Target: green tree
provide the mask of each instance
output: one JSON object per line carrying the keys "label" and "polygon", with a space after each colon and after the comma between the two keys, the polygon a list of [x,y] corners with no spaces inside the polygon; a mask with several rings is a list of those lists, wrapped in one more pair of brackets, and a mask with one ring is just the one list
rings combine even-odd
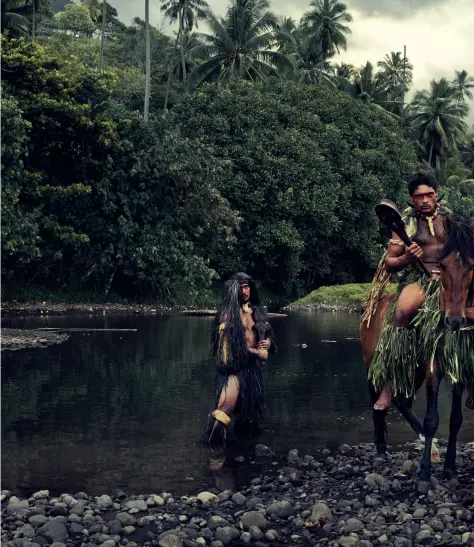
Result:
{"label": "green tree", "polygon": [[386,54],[383,60],[377,63],[380,70],[378,74],[380,79],[383,80],[387,88],[389,98],[393,102],[390,109],[399,113],[404,110],[405,95],[411,87],[413,76],[413,67],[408,58],[405,58],[401,52],[393,52]]}
{"label": "green tree", "polygon": [[444,77],[438,81],[432,80],[429,90],[417,92],[408,110],[408,119],[413,128],[416,137],[426,152],[426,158],[429,164],[434,167],[441,155],[453,150],[466,134],[467,126],[464,120],[468,112],[467,104],[458,100],[458,92]]}
{"label": "green tree", "polygon": [[466,70],[460,71],[455,71],[455,77],[453,81],[453,85],[457,93],[458,99],[463,101],[467,99],[472,100],[473,96],[471,89],[474,89],[474,77],[469,76]]}
{"label": "green tree", "polygon": [[415,156],[410,144],[405,141],[398,124],[376,109],[354,100],[349,95],[319,86],[300,84],[286,80],[256,82],[235,81],[229,87],[208,85],[173,108],[169,120],[184,135],[198,137],[212,149],[214,155],[231,164],[232,174],[218,189],[242,218],[237,246],[219,257],[216,267],[221,275],[243,268],[283,292],[298,289],[304,292],[318,284],[364,278],[370,267],[375,265],[379,253],[377,245],[377,222],[372,205],[383,196],[399,200],[407,178],[416,166]]}
{"label": "green tree", "polygon": [[470,172],[470,176],[474,179],[474,133],[471,133],[464,142],[459,145],[459,155],[461,160]]}
{"label": "green tree", "polygon": [[205,0],[161,0],[163,4],[161,8],[165,13],[170,22],[174,22],[178,21],[179,27],[177,38],[180,44],[181,60],[182,66],[183,82],[186,78],[186,68],[184,43],[185,39],[185,34],[191,32],[199,19],[204,19],[206,16],[205,8],[209,6]]}
{"label": "green tree", "polygon": [[313,0],[310,5],[312,9],[303,15],[302,22],[315,44],[317,44],[321,53],[320,71],[322,79],[322,64],[325,60],[336,52],[339,53],[340,49],[347,50],[347,42],[346,35],[351,33],[351,28],[343,23],[352,23],[353,17],[347,10],[347,6],[343,3],[336,0]]}
{"label": "green tree", "polygon": [[239,78],[250,79],[260,79],[277,72],[278,67],[287,66],[291,67],[292,63],[288,57],[279,51],[272,49],[276,42],[277,35],[275,31],[277,23],[277,17],[268,10],[269,4],[268,0],[234,0],[228,10],[225,18],[219,18],[207,9],[206,21],[211,30],[212,34],[198,34],[198,38],[204,43],[195,49],[195,55],[209,58],[195,68],[190,75],[188,83],[189,87],[197,85],[206,79],[219,80],[227,80]]}
{"label": "green tree", "polygon": [[95,23],[91,17],[88,7],[82,5],[70,4],[66,4],[64,11],[57,13],[55,18],[60,28],[66,31],[70,31],[74,36],[81,35],[90,36],[96,27]]}

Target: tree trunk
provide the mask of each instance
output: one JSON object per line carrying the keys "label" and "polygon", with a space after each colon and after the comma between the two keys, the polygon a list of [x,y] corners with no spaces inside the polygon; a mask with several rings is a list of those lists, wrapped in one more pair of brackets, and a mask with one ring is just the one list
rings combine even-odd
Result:
{"label": "tree trunk", "polygon": [[145,29],[146,51],[146,73],[145,88],[144,111],[144,118],[146,122],[148,120],[149,108],[150,95],[151,75],[151,56],[150,39],[149,16],[149,0],[145,0]]}
{"label": "tree trunk", "polygon": [[430,148],[429,156],[428,161],[429,165],[432,165],[432,159],[434,146],[434,142],[432,141]]}
{"label": "tree trunk", "polygon": [[106,0],[103,0],[102,22],[101,29],[101,36],[100,49],[99,64],[98,69],[100,72],[103,68],[103,61],[104,51],[105,39],[106,17]]}
{"label": "tree trunk", "polygon": [[[169,98],[170,85],[173,67],[174,54],[173,56],[169,64],[168,76],[166,89],[165,100],[164,104],[163,113],[166,114],[167,107]],[[174,48],[173,53],[175,53],[176,50],[178,45],[179,37],[179,32],[178,35],[176,39]]]}
{"label": "tree trunk", "polygon": [[[115,265],[113,270],[109,278],[106,283],[105,290],[105,297],[107,297],[111,288],[114,277],[117,270],[117,265]],[[146,0],[147,2],[149,1],[147,0]]]}
{"label": "tree trunk", "polygon": [[184,52],[184,6],[183,6],[180,11],[180,23],[179,27],[180,41],[181,59],[182,67],[183,83],[186,79],[186,68]]}
{"label": "tree trunk", "polygon": [[35,22],[36,12],[36,8],[35,4],[36,0],[33,0],[32,3],[32,41],[35,42],[35,35],[36,31],[35,26],[36,20]]}

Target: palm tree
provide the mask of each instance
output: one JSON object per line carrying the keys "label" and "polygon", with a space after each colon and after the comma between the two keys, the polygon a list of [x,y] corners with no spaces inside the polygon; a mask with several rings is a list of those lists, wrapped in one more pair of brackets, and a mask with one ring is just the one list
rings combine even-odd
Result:
{"label": "palm tree", "polygon": [[383,60],[378,62],[377,64],[380,69],[380,76],[385,80],[391,95],[394,100],[398,99],[409,90],[413,79],[413,65],[409,62],[408,58],[404,58],[402,52],[392,52],[390,54],[386,54]]}
{"label": "palm tree", "polygon": [[453,84],[457,92],[459,100],[463,100],[467,99],[472,100],[473,98],[473,93],[469,90],[474,89],[474,77],[469,76],[466,70],[460,71],[455,71],[455,77],[453,81]]}
{"label": "palm tree", "polygon": [[145,46],[146,56],[146,72],[145,87],[144,110],[144,118],[146,122],[148,120],[150,96],[151,76],[151,53],[150,36],[149,13],[149,0],[145,0],[145,38],[146,42]]}
{"label": "palm tree", "polygon": [[354,79],[355,95],[364,102],[369,103],[374,103],[380,105],[385,104],[390,101],[388,100],[387,85],[383,78],[380,75],[380,73],[375,73],[373,65],[368,61],[358,72]]}
{"label": "palm tree", "polygon": [[453,149],[466,133],[467,126],[463,118],[468,114],[468,108],[466,104],[458,100],[458,91],[443,77],[438,81],[432,80],[430,84],[430,90],[425,90],[417,93],[409,107],[408,112],[409,120],[419,141],[423,146],[428,156],[427,160],[430,165],[436,166],[439,157],[448,150]]}
{"label": "palm tree", "polygon": [[29,21],[27,17],[29,13],[29,7],[26,2],[20,4],[19,0],[1,0],[1,32],[2,34],[7,30],[14,35],[27,35],[29,32]]}
{"label": "palm tree", "polygon": [[186,78],[186,67],[184,49],[184,32],[190,32],[197,24],[197,20],[205,18],[206,13],[204,9],[208,7],[206,0],[161,0],[163,4],[161,10],[165,12],[166,17],[173,23],[178,21],[179,25],[179,29],[177,39],[180,43],[182,68],[184,81]]}
{"label": "palm tree", "polygon": [[212,34],[197,34],[202,44],[195,48],[194,55],[209,58],[190,73],[188,85],[191,87],[198,84],[209,77],[224,80],[239,78],[258,79],[277,72],[277,68],[294,66],[288,56],[272,48],[277,44],[278,31],[276,30],[277,22],[275,15],[267,10],[269,6],[268,0],[235,0],[229,8],[225,18],[216,17],[209,8],[206,13],[206,21],[211,30]]}
{"label": "palm tree", "polygon": [[353,65],[342,62],[341,63],[333,65],[332,70],[334,75],[349,80],[357,73]]}
{"label": "palm tree", "polygon": [[459,147],[459,155],[460,159],[466,167],[470,172],[470,176],[474,179],[474,133],[471,133],[467,138]]}
{"label": "palm tree", "polygon": [[350,13],[347,12],[347,6],[343,3],[336,0],[313,0],[310,5],[313,9],[304,14],[302,20],[303,25],[311,35],[315,43],[318,47],[321,53],[321,74],[322,72],[322,63],[332,54],[339,53],[340,49],[347,50],[347,42],[345,34],[351,34],[351,29],[343,23],[350,23],[353,19]]}

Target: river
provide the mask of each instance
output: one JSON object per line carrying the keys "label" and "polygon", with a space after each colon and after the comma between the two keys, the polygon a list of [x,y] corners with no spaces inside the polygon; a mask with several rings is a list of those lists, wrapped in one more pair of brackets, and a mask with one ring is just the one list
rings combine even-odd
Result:
{"label": "river", "polygon": [[[199,442],[200,434],[213,403],[213,365],[208,356],[211,318],[174,315],[143,316],[67,316],[8,320],[7,326],[32,328],[39,327],[136,328],[138,332],[117,332],[75,333],[63,344],[43,349],[2,352],[2,487],[24,496],[45,487],[55,494],[83,491],[95,495],[122,489],[129,494],[169,491],[180,494],[212,486],[215,478],[208,468],[209,453]],[[373,432],[365,375],[358,337],[358,315],[342,313],[302,313],[272,320],[278,344],[278,353],[270,358],[264,372],[268,411],[259,439],[230,444],[231,459],[251,453],[256,443],[268,444],[278,455],[296,447],[301,453],[315,455],[324,448],[332,449],[343,443],[372,442]],[[414,433],[395,411],[390,411],[388,422],[390,445],[416,440]],[[439,404],[440,416],[439,438],[448,438],[450,398],[443,386]],[[465,420],[459,439],[466,442],[474,440],[474,412],[464,409]],[[255,471],[245,466],[233,466],[235,484],[247,482]],[[423,417],[424,397],[421,392],[414,404],[418,416]]]}

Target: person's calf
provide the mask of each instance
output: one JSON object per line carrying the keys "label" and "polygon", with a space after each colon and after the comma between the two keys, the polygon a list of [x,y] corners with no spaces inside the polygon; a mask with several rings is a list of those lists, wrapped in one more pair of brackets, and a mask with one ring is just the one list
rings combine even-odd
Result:
{"label": "person's calf", "polygon": [[202,435],[201,440],[204,444],[219,445],[225,445],[227,434],[227,427],[231,420],[231,416],[227,414],[222,409],[216,409],[210,414]]}

